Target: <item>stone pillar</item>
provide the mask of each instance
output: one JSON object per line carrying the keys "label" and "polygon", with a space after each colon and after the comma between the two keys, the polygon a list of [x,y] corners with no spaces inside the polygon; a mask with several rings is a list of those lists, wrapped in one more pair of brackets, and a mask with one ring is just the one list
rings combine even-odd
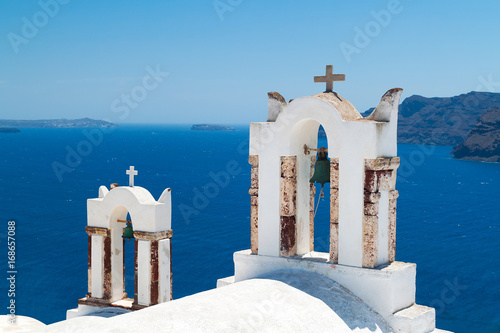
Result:
{"label": "stone pillar", "polygon": [[389,193],[389,211],[388,215],[389,223],[389,262],[395,261],[396,237],[396,219],[397,199],[399,196],[399,192],[396,190],[390,190]]}
{"label": "stone pillar", "polygon": [[111,234],[109,229],[105,228],[91,227],[87,226],[85,229],[87,234],[89,235],[88,264],[89,267],[88,274],[89,281],[87,298],[97,298],[108,301],[111,296]]}
{"label": "stone pillar", "polygon": [[155,240],[151,242],[151,263],[150,296],[150,305],[159,304],[159,276],[158,253],[158,242],[159,241]]}
{"label": "stone pillar", "polygon": [[122,275],[123,279],[122,287],[123,285],[123,293],[124,297],[129,297],[125,290],[125,277],[126,273],[125,260],[126,255],[125,250],[125,239],[123,239],[122,242],[122,246],[123,254],[122,259],[123,271]]}
{"label": "stone pillar", "polygon": [[171,240],[172,239],[168,238],[158,240],[158,246],[159,274],[159,284],[158,288],[159,292],[159,303],[166,302],[172,300],[172,283],[173,279],[172,270],[172,259],[171,261],[172,245]]}
{"label": "stone pillar", "polygon": [[258,173],[259,155],[249,155],[249,162],[251,165],[251,186],[249,190],[251,205],[251,214],[250,218],[251,224],[251,254],[258,254],[258,186],[258,177],[259,177]]}
{"label": "stone pillar", "polygon": [[[392,158],[365,159],[364,203],[363,230],[363,267],[372,268],[385,262],[379,262],[379,251],[387,251],[389,263],[395,260],[396,205],[397,191],[395,191],[396,175],[396,171],[399,165],[399,157]],[[388,221],[384,221],[383,228],[388,228],[379,230],[379,215],[380,209],[388,209]],[[388,207],[379,207],[379,203],[382,196],[382,192],[388,192],[389,198],[389,202]],[[387,235],[387,244],[380,244],[379,235]],[[387,249],[379,248],[379,244]]]}
{"label": "stone pillar", "polygon": [[[310,240],[310,251],[314,251],[314,229],[315,207],[315,198],[316,188],[314,184],[315,183],[310,183],[310,195],[309,214],[309,218]],[[314,167],[316,160],[316,156],[311,156],[310,176],[309,179],[313,177],[314,171]]]}
{"label": "stone pillar", "polygon": [[111,258],[112,254],[111,247],[111,235],[103,237],[104,253],[104,259],[103,261],[104,265],[104,269],[103,292],[103,299],[107,300],[111,299],[112,292],[111,287],[112,289],[112,275],[111,273],[112,269]]}
{"label": "stone pillar", "polygon": [[171,245],[170,240],[172,236],[172,230],[158,232],[150,232],[134,231],[134,236],[136,239],[136,264],[135,295],[133,308],[136,309],[146,306],[154,305],[163,302],[171,300],[171,289],[172,280],[171,269]]}
{"label": "stone pillar", "polygon": [[280,193],[280,256],[289,257],[296,255],[297,248],[296,239],[297,230],[296,229],[296,186],[297,156],[281,156],[281,170]]}
{"label": "stone pillar", "polygon": [[339,158],[333,158],[333,156],[330,160],[330,243],[329,258],[330,262],[334,263],[338,263],[339,253]]}
{"label": "stone pillar", "polygon": [[92,291],[92,234],[88,233],[88,290],[87,297],[91,297]]}
{"label": "stone pillar", "polygon": [[133,296],[134,302],[132,303],[137,304],[138,296],[138,239],[136,238],[134,238],[134,298]]}

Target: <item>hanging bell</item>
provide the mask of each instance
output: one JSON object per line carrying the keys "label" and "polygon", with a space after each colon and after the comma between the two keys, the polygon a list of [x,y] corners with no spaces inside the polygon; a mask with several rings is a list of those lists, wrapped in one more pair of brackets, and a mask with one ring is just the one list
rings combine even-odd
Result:
{"label": "hanging bell", "polygon": [[315,164],[314,174],[310,180],[311,183],[319,183],[323,187],[325,183],[330,182],[330,162],[327,157],[327,153],[326,149],[321,147],[317,154],[317,158]]}
{"label": "hanging bell", "polygon": [[123,238],[128,240],[129,241],[134,238],[134,232],[132,226],[130,222],[127,222],[127,224],[123,231],[123,235],[122,236]]}

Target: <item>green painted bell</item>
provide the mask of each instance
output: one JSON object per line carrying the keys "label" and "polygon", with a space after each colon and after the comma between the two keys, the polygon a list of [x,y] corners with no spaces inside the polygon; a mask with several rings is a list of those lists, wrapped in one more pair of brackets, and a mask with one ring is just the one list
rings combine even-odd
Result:
{"label": "green painted bell", "polygon": [[315,163],[315,167],[313,176],[310,180],[311,183],[319,183],[323,187],[325,183],[330,182],[330,162],[327,157],[327,152],[321,149],[317,154],[317,159]]}
{"label": "green painted bell", "polygon": [[134,238],[134,232],[132,226],[130,222],[127,222],[127,224],[125,228],[124,229],[122,237],[125,239],[127,239],[129,241]]}

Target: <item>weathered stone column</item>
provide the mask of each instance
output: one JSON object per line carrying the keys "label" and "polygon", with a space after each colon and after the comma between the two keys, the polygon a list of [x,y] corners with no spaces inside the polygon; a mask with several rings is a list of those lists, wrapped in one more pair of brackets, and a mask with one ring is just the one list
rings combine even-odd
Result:
{"label": "weathered stone column", "polygon": [[134,299],[133,303],[134,305],[137,304],[138,296],[138,239],[136,238],[134,238],[134,295],[133,299]]}
{"label": "weathered stone column", "polygon": [[[310,233],[310,251],[314,251],[314,230],[315,208],[315,198],[316,188],[314,183],[310,183],[310,200],[309,209],[310,207],[309,213],[310,219],[309,223]],[[316,160],[316,156],[311,156],[311,167],[309,180],[313,176],[314,172],[314,167]]]}
{"label": "weathered stone column", "polygon": [[339,158],[333,158],[333,156],[330,160],[330,241],[329,260],[334,263],[338,263],[339,251]]}
{"label": "weathered stone column", "polygon": [[[384,249],[379,249],[379,213],[380,209],[388,209],[387,234],[388,236],[387,245],[380,244],[387,247],[389,262],[394,261],[395,256],[396,206],[397,191],[395,191],[396,171],[399,165],[399,157],[393,158],[365,159],[364,203],[363,230],[363,267],[372,268],[382,263],[378,263],[379,251]],[[378,207],[382,196],[382,192],[386,192],[385,197],[389,196],[389,202],[388,207]]]}
{"label": "weathered stone column", "polygon": [[159,304],[159,278],[158,255],[158,241],[154,239],[151,243],[151,260],[150,265],[151,263],[150,296],[150,305]]}
{"label": "weathered stone column", "polygon": [[251,254],[258,254],[258,190],[259,186],[258,181],[258,173],[259,155],[249,155],[249,162],[252,166],[251,171],[251,186],[249,190],[251,205],[251,214],[250,218],[251,224]]}
{"label": "weathered stone column", "polygon": [[85,229],[89,237],[88,262],[89,269],[88,274],[89,281],[87,298],[98,298],[104,300],[109,300],[111,296],[111,235],[110,230],[106,228],[92,227],[87,226]]}
{"label": "weathered stone column", "polygon": [[92,234],[90,233],[88,233],[88,290],[87,297],[91,297],[92,293]]}
{"label": "weathered stone column", "polygon": [[170,240],[172,236],[172,230],[158,232],[150,232],[134,231],[134,236],[136,239],[136,264],[135,295],[133,308],[136,309],[146,306],[154,305],[163,302],[171,300],[171,286],[172,282],[171,265],[171,245]]}
{"label": "weathered stone column", "polygon": [[281,171],[280,194],[280,256],[289,257],[296,255],[297,250],[296,237],[296,193],[296,176],[297,156],[281,156]]}
{"label": "weathered stone column", "polygon": [[111,234],[104,236],[103,242],[104,246],[104,269],[103,292],[103,300],[107,300],[111,299],[112,291],[111,292],[112,282],[112,277],[111,273],[112,269],[111,258],[112,253],[111,248]]}
{"label": "weathered stone column", "polygon": [[391,262],[395,261],[396,237],[396,219],[397,199],[399,196],[399,192],[396,190],[390,190],[389,193],[389,213],[388,217],[389,223],[389,261]]}

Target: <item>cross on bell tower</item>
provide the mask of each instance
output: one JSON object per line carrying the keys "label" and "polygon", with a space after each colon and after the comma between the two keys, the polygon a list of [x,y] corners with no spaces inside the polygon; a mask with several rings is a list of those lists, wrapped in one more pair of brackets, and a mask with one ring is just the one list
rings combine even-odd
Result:
{"label": "cross on bell tower", "polygon": [[126,170],[126,174],[129,175],[129,185],[130,187],[134,187],[134,176],[138,175],[138,171],[136,170],[135,170],[134,166],[130,166],[130,169],[128,170]]}
{"label": "cross on bell tower", "polygon": [[327,65],[326,68],[326,75],[324,76],[316,76],[314,77],[314,81],[315,83],[322,82],[326,82],[326,92],[333,92],[333,82],[338,81],[345,81],[345,74],[333,74],[333,65]]}

